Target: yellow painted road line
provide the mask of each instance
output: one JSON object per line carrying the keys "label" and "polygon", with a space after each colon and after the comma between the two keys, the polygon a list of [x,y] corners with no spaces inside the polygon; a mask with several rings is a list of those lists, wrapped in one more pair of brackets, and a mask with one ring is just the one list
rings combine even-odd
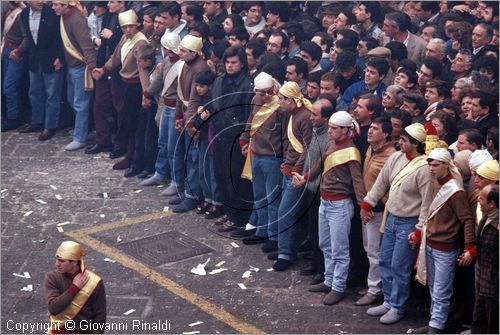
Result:
{"label": "yellow painted road line", "polygon": [[[144,264],[133,259],[127,256],[118,250],[105,244],[83,232],[81,231],[65,232],[65,234],[103,254],[115,260],[124,266],[135,271],[155,283],[163,287],[167,290],[197,307],[209,315],[228,325],[240,333],[255,334],[262,334],[265,332],[252,325],[242,321],[230,313],[216,306],[195,293],[187,289]],[[137,220],[131,219],[126,224],[132,224],[137,223]],[[114,224],[109,224],[108,227]]]}
{"label": "yellow painted road line", "polygon": [[104,231],[120,227],[137,224],[156,219],[173,216],[175,214],[169,211],[170,212],[158,212],[140,216],[136,217],[128,218],[118,221],[106,224],[85,228],[80,229],[73,231],[74,233],[89,234],[93,234]]}

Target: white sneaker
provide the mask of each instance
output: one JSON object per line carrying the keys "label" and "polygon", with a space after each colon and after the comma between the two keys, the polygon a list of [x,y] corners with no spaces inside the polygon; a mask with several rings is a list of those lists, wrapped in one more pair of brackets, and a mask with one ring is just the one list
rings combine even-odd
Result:
{"label": "white sneaker", "polygon": [[64,149],[67,151],[75,151],[83,148],[87,145],[85,143],[81,143],[77,141],[74,140],[67,145],[66,145]]}

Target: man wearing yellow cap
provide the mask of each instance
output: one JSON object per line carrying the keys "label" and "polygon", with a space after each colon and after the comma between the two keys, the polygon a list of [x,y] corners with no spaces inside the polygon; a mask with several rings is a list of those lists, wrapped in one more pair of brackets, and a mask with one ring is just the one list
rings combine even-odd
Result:
{"label": "man wearing yellow cap", "polygon": [[275,271],[283,271],[291,266],[297,255],[299,244],[298,236],[300,219],[307,210],[307,206],[305,203],[305,197],[304,186],[294,187],[292,183],[292,173],[303,174],[303,170],[308,146],[311,142],[312,136],[312,123],[310,119],[310,115],[312,108],[312,104],[302,94],[300,88],[296,82],[286,82],[280,89],[278,95],[280,106],[283,111],[289,115],[289,119],[287,127],[287,136],[289,144],[284,156],[283,163],[280,168],[283,175],[282,192],[282,198],[278,212],[278,253],[268,255],[268,258],[277,260],[273,267]]}
{"label": "man wearing yellow cap", "polygon": [[480,190],[484,188],[485,186],[493,184],[498,184],[499,178],[499,165],[498,161],[494,160],[490,160],[481,164],[475,173],[475,177],[474,182],[475,186]]}
{"label": "man wearing yellow cap", "polygon": [[410,277],[417,254],[417,249],[411,249],[408,240],[408,235],[415,230],[415,226],[418,222],[422,226],[427,216],[428,210],[432,197],[432,187],[430,175],[428,171],[424,145],[426,138],[426,132],[423,125],[419,123],[415,123],[403,129],[399,141],[401,151],[391,155],[382,169],[373,186],[366,196],[361,206],[361,217],[364,223],[374,218],[373,209],[389,190],[389,195],[386,205],[381,226],[385,228],[380,251],[379,267],[382,281],[384,300],[382,305],[368,309],[367,314],[371,316],[380,316],[380,322],[384,324],[396,323],[404,317],[406,304],[410,293]]}
{"label": "man wearing yellow cap", "polygon": [[465,249],[464,256],[460,257],[459,264],[466,267],[471,264],[471,255],[476,255],[475,242],[475,225],[471,210],[467,202],[467,196],[462,185],[462,178],[458,170],[455,166],[448,150],[441,148],[436,148],[430,152],[427,160],[431,177],[435,180],[433,194],[435,194],[430,205],[428,216],[422,227],[415,232],[410,234],[410,243],[414,249],[420,243],[419,254],[417,262],[417,274],[416,279],[424,285],[428,283],[430,294],[432,300],[431,309],[431,318],[427,326],[415,329],[413,333],[444,333],[451,298],[453,291],[453,282],[457,261],[461,247],[461,241],[465,240]]}
{"label": "man wearing yellow cap", "polygon": [[[113,169],[119,170],[128,168],[131,163],[134,149],[136,125],[142,101],[142,94],[141,79],[136,54],[136,50],[142,45],[148,44],[147,39],[143,33],[138,30],[138,17],[132,9],[124,12],[119,13],[118,18],[123,34],[110,59],[106,62],[102,68],[95,69],[93,73],[94,79],[100,80],[103,75],[121,66],[119,73],[121,78],[124,103],[124,108],[119,111],[118,118],[118,132],[119,136],[123,136],[128,144],[126,157],[121,161],[114,165]],[[143,82],[147,82],[147,78],[143,78]],[[149,76],[146,72],[145,77]]]}
{"label": "man wearing yellow cap", "polygon": [[68,67],[67,74],[67,92],[69,103],[72,108],[75,112],[75,128],[72,142],[65,146],[65,151],[72,151],[81,149],[86,145],[88,130],[89,106],[90,100],[93,89],[93,81],[91,76],[91,72],[96,66],[96,54],[89,31],[86,18],[82,14],[74,5],[76,5],[76,1],[52,1],[52,7],[57,15],[61,17],[60,31],[64,46],[65,62]]}
{"label": "man wearing yellow cap", "polygon": [[[51,325],[48,333],[82,333],[82,330],[88,329],[90,323],[101,324],[92,326],[92,329],[103,329],[99,333],[104,333],[104,324],[106,321],[106,298],[104,285],[100,277],[86,268],[82,257],[86,255],[85,249],[78,243],[71,241],[66,241],[61,243],[56,252],[56,260],[55,264],[56,270],[46,274],[45,279],[45,294],[49,312]],[[65,324],[70,320],[74,322]]]}

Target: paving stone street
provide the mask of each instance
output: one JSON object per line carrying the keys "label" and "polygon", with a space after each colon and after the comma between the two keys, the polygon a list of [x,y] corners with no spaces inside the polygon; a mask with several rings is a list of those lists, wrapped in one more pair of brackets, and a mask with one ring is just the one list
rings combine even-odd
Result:
{"label": "paving stone street", "polygon": [[[168,210],[167,198],[161,196],[162,187],[139,187],[137,178],[124,179],[122,171],[111,170],[113,162],[105,152],[96,156],[86,155],[82,151],[66,152],[62,149],[71,140],[66,128],[49,141],[39,143],[37,134],[1,133],[1,333],[30,333],[29,329],[22,330],[23,324],[35,327],[48,321],[43,282],[45,273],[54,268],[55,251],[63,240],[76,240],[87,249],[86,265],[103,278],[106,290],[109,326],[122,324],[122,329],[109,330],[105,333],[181,333],[185,332],[220,333],[399,333],[427,324],[429,315],[426,288],[413,290],[408,316],[398,324],[385,326],[365,314],[366,308],[353,306],[361,286],[349,288],[345,299],[336,306],[323,306],[321,294],[307,292],[311,277],[299,276],[299,270],[305,263],[302,259],[288,271],[278,273],[269,271],[273,263],[260,251],[260,245],[249,246],[228,237],[228,233],[217,233],[212,223],[192,212],[178,215]],[[208,260],[207,269],[227,268],[223,272],[201,276],[190,273],[191,268]],[[248,278],[241,277],[251,266],[260,269]],[[33,333],[44,333],[43,327]]]}

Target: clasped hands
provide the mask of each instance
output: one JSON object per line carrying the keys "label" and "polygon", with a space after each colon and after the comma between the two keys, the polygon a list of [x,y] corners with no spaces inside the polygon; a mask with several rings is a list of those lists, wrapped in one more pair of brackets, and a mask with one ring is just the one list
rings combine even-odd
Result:
{"label": "clasped hands", "polygon": [[105,71],[104,68],[94,68],[92,71],[92,78],[95,80],[100,80],[102,76],[103,76]]}

